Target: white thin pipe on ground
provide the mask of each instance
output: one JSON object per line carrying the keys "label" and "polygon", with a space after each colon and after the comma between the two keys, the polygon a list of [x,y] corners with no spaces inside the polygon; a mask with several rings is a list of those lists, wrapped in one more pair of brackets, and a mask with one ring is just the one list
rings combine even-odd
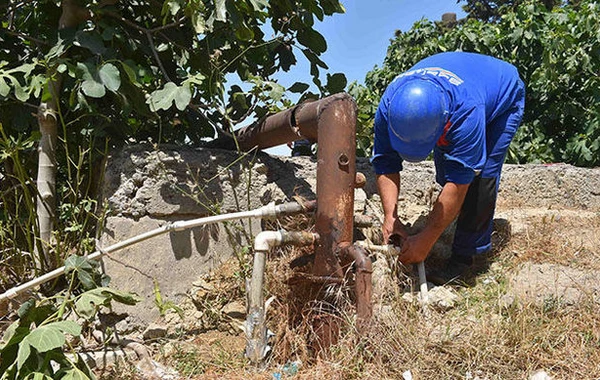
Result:
{"label": "white thin pipe on ground", "polygon": [[[281,214],[297,212],[301,210],[302,206],[294,202],[290,202],[282,205],[276,205],[272,203],[253,210],[199,218],[191,220],[168,223],[164,226],[147,232],[125,240],[105,248],[98,250],[87,256],[87,260],[96,260],[107,254],[114,252],[137,243],[168,232],[184,230],[205,225],[234,220],[256,218],[265,218],[277,216]],[[63,266],[52,271],[23,284],[8,290],[0,295],[0,303],[7,299],[12,299],[22,292],[29,289],[42,284],[63,274],[65,267]]]}
{"label": "white thin pipe on ground", "polygon": [[421,297],[421,300],[425,305],[428,301],[428,287],[426,277],[424,262],[419,262],[417,265],[418,274]]}

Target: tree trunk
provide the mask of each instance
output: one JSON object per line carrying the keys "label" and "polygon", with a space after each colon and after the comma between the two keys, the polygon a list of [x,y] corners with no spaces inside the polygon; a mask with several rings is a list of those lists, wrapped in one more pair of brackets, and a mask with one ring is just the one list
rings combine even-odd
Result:
{"label": "tree trunk", "polygon": [[[39,242],[36,246],[38,251],[34,257],[36,269],[40,271],[47,270],[49,263],[49,253],[52,246],[52,233],[54,225],[56,198],[56,147],[58,132],[59,108],[59,97],[62,81],[62,75],[57,72],[55,67],[51,67],[46,74],[48,79],[48,100],[41,102],[38,108],[38,122],[41,134],[38,150],[38,171],[36,184],[38,189],[37,206],[37,214],[39,229]],[[73,28],[90,17],[89,11],[80,5],[74,0],[64,0],[61,4],[62,12],[59,22],[58,29]]]}
{"label": "tree trunk", "polygon": [[57,101],[61,85],[60,80],[51,80],[48,85],[48,91],[51,95],[50,99],[46,102],[42,102],[38,108],[38,120],[41,136],[38,148],[38,165],[37,186],[38,190],[37,205],[37,215],[39,227],[39,238],[40,242],[37,246],[38,250],[36,257],[36,269],[41,270],[47,269],[49,259],[48,254],[52,245],[52,237],[53,223],[55,215],[56,195],[55,189],[56,163],[55,155],[57,138],[58,112]]}

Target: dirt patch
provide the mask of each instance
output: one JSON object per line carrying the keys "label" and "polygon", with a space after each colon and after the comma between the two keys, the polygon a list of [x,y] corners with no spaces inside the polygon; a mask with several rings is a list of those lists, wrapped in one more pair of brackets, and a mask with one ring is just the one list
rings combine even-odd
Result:
{"label": "dirt patch", "polygon": [[571,305],[590,300],[600,305],[600,271],[594,270],[585,270],[554,264],[545,263],[541,264],[531,263],[524,263],[510,280],[511,294],[518,298],[523,302],[533,302],[541,306],[547,303],[557,303],[565,305]]}

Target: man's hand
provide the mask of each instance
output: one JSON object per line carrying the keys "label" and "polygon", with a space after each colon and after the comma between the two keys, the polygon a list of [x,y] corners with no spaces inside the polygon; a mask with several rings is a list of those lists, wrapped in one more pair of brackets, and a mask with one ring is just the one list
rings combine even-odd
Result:
{"label": "man's hand", "polygon": [[389,218],[385,218],[384,222],[382,226],[382,231],[384,244],[388,244],[390,236],[396,234],[400,236],[405,240],[408,236],[404,224],[396,217],[389,216]]}
{"label": "man's hand", "polygon": [[413,264],[423,262],[427,257],[429,253],[435,242],[427,238],[422,234],[418,234],[409,236],[405,239],[402,247],[402,251],[399,257],[400,262],[405,265],[409,264]]}
{"label": "man's hand", "polygon": [[424,229],[416,235],[407,237],[403,245],[402,253],[398,259],[404,264],[412,264],[421,262],[425,260],[433,246],[442,233],[446,228],[458,214],[463,203],[470,184],[456,184],[448,182],[444,186],[434,205],[433,209],[429,214],[427,222]]}

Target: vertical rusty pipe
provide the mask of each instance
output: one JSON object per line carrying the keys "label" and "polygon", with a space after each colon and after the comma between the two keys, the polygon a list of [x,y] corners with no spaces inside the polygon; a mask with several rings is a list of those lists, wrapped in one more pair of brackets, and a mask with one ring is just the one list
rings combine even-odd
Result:
{"label": "vertical rusty pipe", "polygon": [[[341,93],[314,102],[301,104],[288,110],[266,118],[249,127],[236,132],[237,141],[242,150],[247,150],[257,147],[261,149],[278,145],[303,138],[318,142],[317,165],[317,204],[315,229],[320,238],[315,248],[314,273],[316,277],[343,279],[344,275],[340,261],[340,257],[344,251],[353,259],[357,268],[356,283],[359,317],[363,320],[368,320],[371,316],[370,293],[370,263],[360,248],[352,247],[354,195],[355,184],[362,182],[356,178],[356,147],[355,143],[356,123],[356,104],[350,95]],[[322,347],[336,342],[339,330],[339,322],[332,314],[317,315],[314,324]]]}
{"label": "vertical rusty pipe", "polygon": [[365,249],[357,245],[353,245],[346,248],[343,252],[348,260],[354,263],[355,275],[355,292],[356,296],[357,326],[358,333],[364,333],[372,317],[372,306],[371,302],[372,288],[372,263]]}
{"label": "vertical rusty pipe", "polygon": [[[340,251],[352,244],[353,226],[354,191],[356,180],[356,144],[355,140],[356,120],[356,104],[348,94],[342,93],[306,105],[295,114],[297,126],[313,129],[316,123],[318,134],[317,167],[317,204],[315,229],[321,238],[315,248],[313,271],[316,276],[343,278],[344,274],[340,262]],[[335,316],[335,308],[330,311],[326,311],[314,317],[313,326],[317,338],[312,346],[318,352],[338,341],[340,327],[340,318]],[[327,293],[326,286],[321,292],[321,299],[326,300]]]}
{"label": "vertical rusty pipe", "polygon": [[311,127],[316,123],[318,134],[317,175],[317,205],[315,230],[320,235],[320,240],[315,249],[315,275],[321,275],[343,277],[338,255],[340,248],[350,245],[352,241],[353,225],[354,191],[356,167],[356,144],[355,140],[356,120],[356,105],[352,97],[342,92],[319,101],[307,104],[296,113],[296,125]]}

